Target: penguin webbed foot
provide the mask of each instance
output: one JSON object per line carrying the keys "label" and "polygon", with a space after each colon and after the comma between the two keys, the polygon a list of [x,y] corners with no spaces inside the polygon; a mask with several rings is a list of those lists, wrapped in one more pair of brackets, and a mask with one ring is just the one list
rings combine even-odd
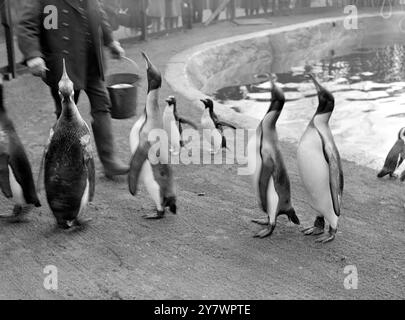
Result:
{"label": "penguin webbed foot", "polygon": [[259,225],[263,225],[266,226],[270,224],[270,222],[268,218],[264,218],[262,219],[251,219],[251,222]]}
{"label": "penguin webbed foot", "polygon": [[322,234],[324,231],[325,225],[325,221],[323,217],[317,217],[315,221],[313,226],[305,229],[301,231],[305,234],[303,235],[312,235],[314,236]]}
{"label": "penguin webbed foot", "polygon": [[272,235],[275,228],[275,225],[273,225],[269,223],[267,227],[258,232],[254,237],[254,238],[258,238],[262,239],[268,237],[270,237]]}
{"label": "penguin webbed foot", "polygon": [[165,215],[165,210],[159,211],[158,209],[156,212],[151,214],[147,214],[143,215],[143,218],[149,220],[156,220],[163,219]]}
{"label": "penguin webbed foot", "polygon": [[0,215],[0,219],[6,220],[7,222],[12,223],[19,223],[24,221],[24,217],[33,209],[33,205],[24,205],[26,206],[16,204],[13,209],[13,210],[12,214],[10,214]]}
{"label": "penguin webbed foot", "polygon": [[328,232],[326,232],[321,236],[316,239],[316,242],[319,243],[325,244],[334,240],[337,230],[330,227]]}
{"label": "penguin webbed foot", "polygon": [[92,218],[88,218],[80,219],[77,218],[69,221],[68,220],[60,221],[57,222],[59,228],[64,230],[68,232],[72,232],[79,231],[83,230],[88,224],[88,222],[92,221]]}
{"label": "penguin webbed foot", "polygon": [[301,231],[307,236],[311,235],[315,236],[320,235],[324,233],[324,229],[319,227],[314,226],[307,228]]}

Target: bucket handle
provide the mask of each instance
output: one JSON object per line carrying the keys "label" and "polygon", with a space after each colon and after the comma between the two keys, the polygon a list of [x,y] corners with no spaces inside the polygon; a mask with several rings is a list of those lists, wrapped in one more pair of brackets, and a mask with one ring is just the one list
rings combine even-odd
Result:
{"label": "bucket handle", "polygon": [[132,64],[137,70],[137,71],[141,72],[141,70],[138,65],[135,61],[125,56],[122,56],[122,58],[126,60]]}

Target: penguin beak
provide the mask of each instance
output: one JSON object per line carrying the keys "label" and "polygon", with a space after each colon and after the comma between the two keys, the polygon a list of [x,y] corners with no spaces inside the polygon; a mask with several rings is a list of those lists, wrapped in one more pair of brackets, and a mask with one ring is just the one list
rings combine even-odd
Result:
{"label": "penguin beak", "polygon": [[72,95],[74,91],[74,87],[73,83],[70,79],[67,73],[65,59],[63,59],[63,69],[62,76],[58,84],[59,89],[58,87],[60,93],[64,96],[66,97]]}
{"label": "penguin beak", "polygon": [[141,54],[144,59],[145,59],[146,63],[148,69],[152,67],[152,64],[150,60],[146,54],[142,51],[141,50]]}
{"label": "penguin beak", "polygon": [[322,88],[318,82],[315,77],[312,73],[308,73],[307,72],[306,77],[312,80],[315,86],[318,93],[320,93],[322,90]]}

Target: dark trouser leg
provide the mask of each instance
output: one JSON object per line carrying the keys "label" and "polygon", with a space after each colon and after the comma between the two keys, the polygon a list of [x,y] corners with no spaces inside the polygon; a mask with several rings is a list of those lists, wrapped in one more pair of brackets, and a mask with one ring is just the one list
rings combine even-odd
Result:
{"label": "dark trouser leg", "polygon": [[123,175],[129,172],[129,166],[122,163],[116,156],[112,131],[112,127],[110,109],[110,101],[107,90],[104,83],[101,79],[93,79],[88,81],[87,86],[85,90],[89,98],[91,107],[92,127],[96,145],[99,157],[104,167],[105,175],[109,178],[116,175]]}
{"label": "dark trouser leg", "polygon": [[[54,100],[55,106],[55,112],[57,120],[59,118],[62,111],[62,107],[61,100],[59,94],[59,90],[55,88],[51,88],[51,94]],[[80,94],[80,90],[75,90],[74,98],[74,102],[77,104]]]}

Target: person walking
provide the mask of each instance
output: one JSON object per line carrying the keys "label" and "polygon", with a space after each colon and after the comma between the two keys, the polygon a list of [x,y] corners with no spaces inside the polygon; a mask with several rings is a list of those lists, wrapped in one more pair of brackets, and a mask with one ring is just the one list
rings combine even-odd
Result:
{"label": "person walking", "polygon": [[155,32],[159,32],[161,29],[162,21],[164,20],[166,12],[165,0],[149,0],[149,3],[147,13],[148,17],[150,17],[152,24],[152,31]]}
{"label": "person walking", "polygon": [[55,103],[55,112],[58,120],[62,110],[58,89],[58,83],[62,74],[62,60],[65,59],[68,73],[75,86],[74,100],[77,104],[81,90],[85,90],[90,102],[92,120],[91,124],[99,157],[104,168],[104,172],[107,178],[128,173],[129,166],[121,162],[117,157],[113,137],[111,116],[110,112],[111,104],[104,80],[104,60],[102,56],[102,45],[107,46],[114,58],[118,59],[126,54],[118,42],[114,40],[110,24],[101,3],[97,0],[30,0],[25,2],[17,30],[19,47],[24,57],[25,62],[33,75],[41,77],[49,87]]}
{"label": "person walking", "polygon": [[167,30],[175,28],[179,27],[178,26],[178,21],[181,14],[182,6],[182,1],[180,0],[165,0],[165,29]]}
{"label": "person walking", "polygon": [[202,23],[203,17],[204,1],[202,0],[192,0],[193,12],[193,22],[196,23]]}

